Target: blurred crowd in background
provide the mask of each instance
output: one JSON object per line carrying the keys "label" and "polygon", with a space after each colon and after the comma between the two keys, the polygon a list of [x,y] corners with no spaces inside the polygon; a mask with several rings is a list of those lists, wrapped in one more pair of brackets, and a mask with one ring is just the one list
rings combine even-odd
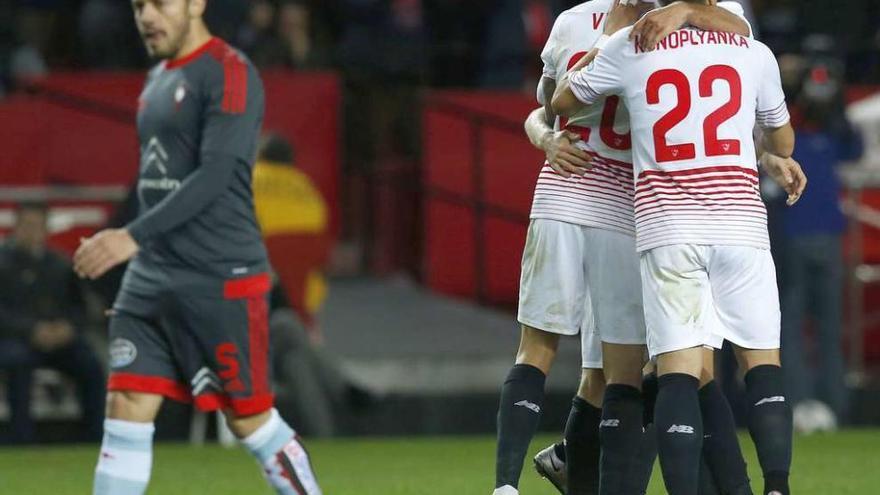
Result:
{"label": "blurred crowd in background", "polygon": [[[371,180],[384,170],[402,170],[417,184],[420,152],[419,97],[422,88],[486,88],[519,91],[532,95],[541,71],[539,55],[557,13],[580,2],[569,0],[210,0],[207,18],[213,32],[244,51],[263,70],[336,70],[343,84],[342,246],[355,246],[351,271],[370,271]],[[796,156],[810,178],[810,188],[796,209],[785,209],[782,191],[765,188],[781,286],[784,356],[795,402],[819,401],[836,415],[846,418],[847,404],[841,336],[844,265],[841,244],[846,222],[837,202],[842,190],[833,169],[843,162],[857,160],[863,152],[859,136],[845,117],[845,90],[849,84],[880,84],[880,0],[741,0],[758,35],[779,57],[786,92],[799,135]],[[122,0],[0,0],[0,95],[27,89],[27,81],[56,70],[142,70],[150,65],[134,25],[129,2]],[[95,392],[96,358],[86,351],[54,353],[63,349],[84,349],[77,335],[82,308],[72,308],[69,315],[42,314],[41,296],[12,284],[0,293],[0,310],[18,309],[22,327],[17,333],[4,328],[0,340],[27,338],[28,345],[0,354],[0,368],[46,366],[77,373],[82,411],[100,411],[100,399]],[[315,397],[309,386],[326,390],[326,401],[313,401],[313,410],[300,412],[310,433],[332,435],[331,404],[335,402],[369,402],[369,396],[350,384],[323,353],[309,323],[317,306],[308,294],[323,294],[321,274],[303,273],[289,275],[301,278],[303,291],[277,299],[279,312],[274,322],[291,329],[277,347],[301,350],[307,357],[291,361],[301,368],[277,371],[298,384],[290,388]],[[59,287],[69,289],[70,268],[45,250],[45,209],[33,207],[17,212],[29,214],[39,242],[9,241],[3,251],[6,269],[29,274],[9,278],[33,286],[44,267]],[[9,390],[12,413],[20,422],[21,441],[33,440],[28,420],[30,373],[24,373]],[[277,174],[295,174],[275,166],[294,161],[293,149],[277,142],[262,157],[261,175],[275,183]],[[801,334],[807,320],[812,321],[822,359],[814,359]],[[325,224],[324,206],[317,198],[310,211]],[[19,238],[26,236],[25,216],[18,218]],[[324,264],[331,247],[317,249]],[[418,209],[418,196],[412,193],[413,211]],[[85,418],[93,426],[99,412]],[[414,260],[410,273],[419,272]],[[304,205],[289,205],[301,212]]]}

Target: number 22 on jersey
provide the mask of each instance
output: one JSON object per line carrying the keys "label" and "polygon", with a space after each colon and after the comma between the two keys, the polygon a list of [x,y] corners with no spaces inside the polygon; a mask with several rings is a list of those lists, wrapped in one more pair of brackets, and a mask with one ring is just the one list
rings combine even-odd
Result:
{"label": "number 22 on jersey", "polygon": [[[647,103],[653,105],[660,103],[660,89],[667,85],[673,86],[677,98],[676,105],[658,120],[653,127],[653,136],[655,151],[655,157],[658,163],[694,159],[696,152],[694,143],[668,144],[666,137],[667,132],[685,119],[691,110],[691,86],[686,74],[674,69],[664,69],[653,73],[648,80],[646,90]],[[706,156],[739,155],[741,142],[736,139],[718,139],[718,127],[738,113],[742,102],[742,86],[740,76],[734,68],[726,65],[713,65],[706,68],[699,76],[698,88],[700,97],[711,97],[713,93],[713,83],[718,80],[725,81],[729,87],[730,95],[729,100],[707,116],[702,124],[703,138]]]}

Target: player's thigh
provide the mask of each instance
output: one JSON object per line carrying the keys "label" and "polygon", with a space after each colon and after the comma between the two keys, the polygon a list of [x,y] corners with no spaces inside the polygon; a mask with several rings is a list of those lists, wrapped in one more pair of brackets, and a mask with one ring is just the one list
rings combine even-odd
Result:
{"label": "player's thigh", "polygon": [[716,312],[725,338],[740,347],[748,349],[769,350],[779,348],[780,336],[780,309],[775,266],[769,250],[748,247],[730,246],[716,246],[711,249],[708,270]]}
{"label": "player's thigh", "polygon": [[107,413],[110,418],[138,421],[153,421],[161,405],[163,395],[181,401],[189,401],[188,389],[182,384],[181,376],[174,361],[172,347],[165,334],[154,320],[124,312],[117,312],[110,317],[109,336],[109,368]]}
{"label": "player's thigh", "polygon": [[271,389],[270,349],[268,323],[268,300],[265,293],[248,293],[227,297],[192,295],[181,295],[177,298],[176,307],[170,314],[169,325],[180,331],[174,345],[180,364],[189,380],[196,406],[203,410],[225,409],[230,411],[233,416],[251,416],[263,413],[272,407],[274,400]]}
{"label": "player's thigh", "polygon": [[603,343],[644,346],[646,342],[646,334],[638,256],[634,237],[609,230],[590,228],[583,228],[586,248],[584,252],[587,282],[595,327]]}
{"label": "player's thigh", "polygon": [[564,335],[576,335],[585,319],[585,301],[588,297],[583,267],[585,246],[580,226],[552,220],[536,219],[530,223],[523,253],[519,293],[518,320],[523,325],[546,332]]}
{"label": "player's thigh", "polygon": [[[707,341],[714,327],[712,294],[705,262],[705,247],[692,245],[672,245],[653,249],[641,254],[640,263],[648,350],[652,357],[679,350],[701,347]],[[701,373],[697,370],[696,377]]]}

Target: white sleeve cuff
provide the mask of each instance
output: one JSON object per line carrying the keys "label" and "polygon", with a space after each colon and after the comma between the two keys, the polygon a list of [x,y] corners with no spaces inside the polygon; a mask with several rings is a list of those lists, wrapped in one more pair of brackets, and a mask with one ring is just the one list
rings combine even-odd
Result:
{"label": "white sleeve cuff", "polygon": [[569,86],[577,99],[586,105],[592,104],[599,99],[602,95],[594,90],[589,84],[583,70],[579,70],[572,73],[569,80]]}
{"label": "white sleeve cuff", "polygon": [[759,126],[763,128],[779,128],[789,122],[790,116],[785,101],[771,109],[763,111],[756,111],[756,121]]}

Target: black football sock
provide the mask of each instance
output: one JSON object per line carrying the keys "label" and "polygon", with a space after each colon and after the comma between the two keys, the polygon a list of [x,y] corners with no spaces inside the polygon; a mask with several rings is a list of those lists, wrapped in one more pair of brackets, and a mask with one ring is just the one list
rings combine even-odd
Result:
{"label": "black football sock", "polygon": [[643,377],[642,388],[643,405],[644,409],[643,416],[644,431],[642,436],[640,449],[635,459],[634,470],[631,474],[633,485],[628,492],[640,494],[646,493],[652,474],[657,455],[657,440],[655,430],[653,426],[655,407],[658,389],[658,382],[656,373],[651,373]]}
{"label": "black football sock", "polygon": [[671,373],[659,377],[659,389],[655,411],[655,424],[658,441],[658,452],[665,485],[670,495],[697,495],[699,484],[699,470],[702,446],[702,421],[698,398],[699,380],[687,374]]}
{"label": "black football sock", "polygon": [[529,365],[518,364],[511,369],[502,387],[497,421],[498,439],[496,457],[496,488],[506,485],[517,487],[529,444],[537,428],[543,403],[545,375],[540,369]]}
{"label": "black football sock", "polygon": [[598,493],[599,481],[599,467],[600,451],[599,424],[602,418],[602,409],[595,407],[582,398],[576,396],[573,400],[565,431],[565,455],[562,459],[566,460],[567,488],[566,494],[571,495],[594,495]]}
{"label": "black football sock", "polygon": [[735,421],[730,406],[717,383],[713,380],[701,388],[699,392],[700,407],[703,421],[703,446],[702,450],[705,462],[718,489],[725,495],[745,495],[751,493],[746,466],[737,438]]}
{"label": "black football sock", "polygon": [[[699,495],[722,495],[716,483],[705,457],[705,455],[700,462],[699,482]],[[704,436],[704,443],[705,441],[705,434]]]}
{"label": "black football sock", "polygon": [[654,413],[658,391],[658,378],[656,373],[651,373],[644,376],[642,383],[642,395],[644,404],[643,423],[646,427],[654,422]]}
{"label": "black football sock", "polygon": [[[566,453],[565,442],[558,442],[553,445],[554,453],[559,460],[565,464],[567,457]],[[569,414],[569,421],[571,417],[571,413]]]}
{"label": "black football sock", "polygon": [[640,445],[643,431],[643,404],[640,390],[632,386],[620,384],[611,384],[606,386],[603,403],[602,420],[599,427],[599,433],[601,444],[600,467],[600,484],[599,493],[603,495],[612,495],[625,494],[632,483],[631,476]]}
{"label": "black football sock", "polygon": [[644,432],[642,433],[641,442],[638,453],[637,453],[631,474],[632,483],[626,492],[642,495],[646,493],[652,474],[657,455],[657,436],[655,431],[653,422],[644,427]]}
{"label": "black football sock", "polygon": [[745,376],[746,394],[748,401],[748,423],[749,431],[754,442],[764,477],[765,485],[763,495],[776,491],[783,495],[789,495],[788,477],[792,456],[792,411],[785,397],[781,368],[773,365],[763,365],[750,369]]}

